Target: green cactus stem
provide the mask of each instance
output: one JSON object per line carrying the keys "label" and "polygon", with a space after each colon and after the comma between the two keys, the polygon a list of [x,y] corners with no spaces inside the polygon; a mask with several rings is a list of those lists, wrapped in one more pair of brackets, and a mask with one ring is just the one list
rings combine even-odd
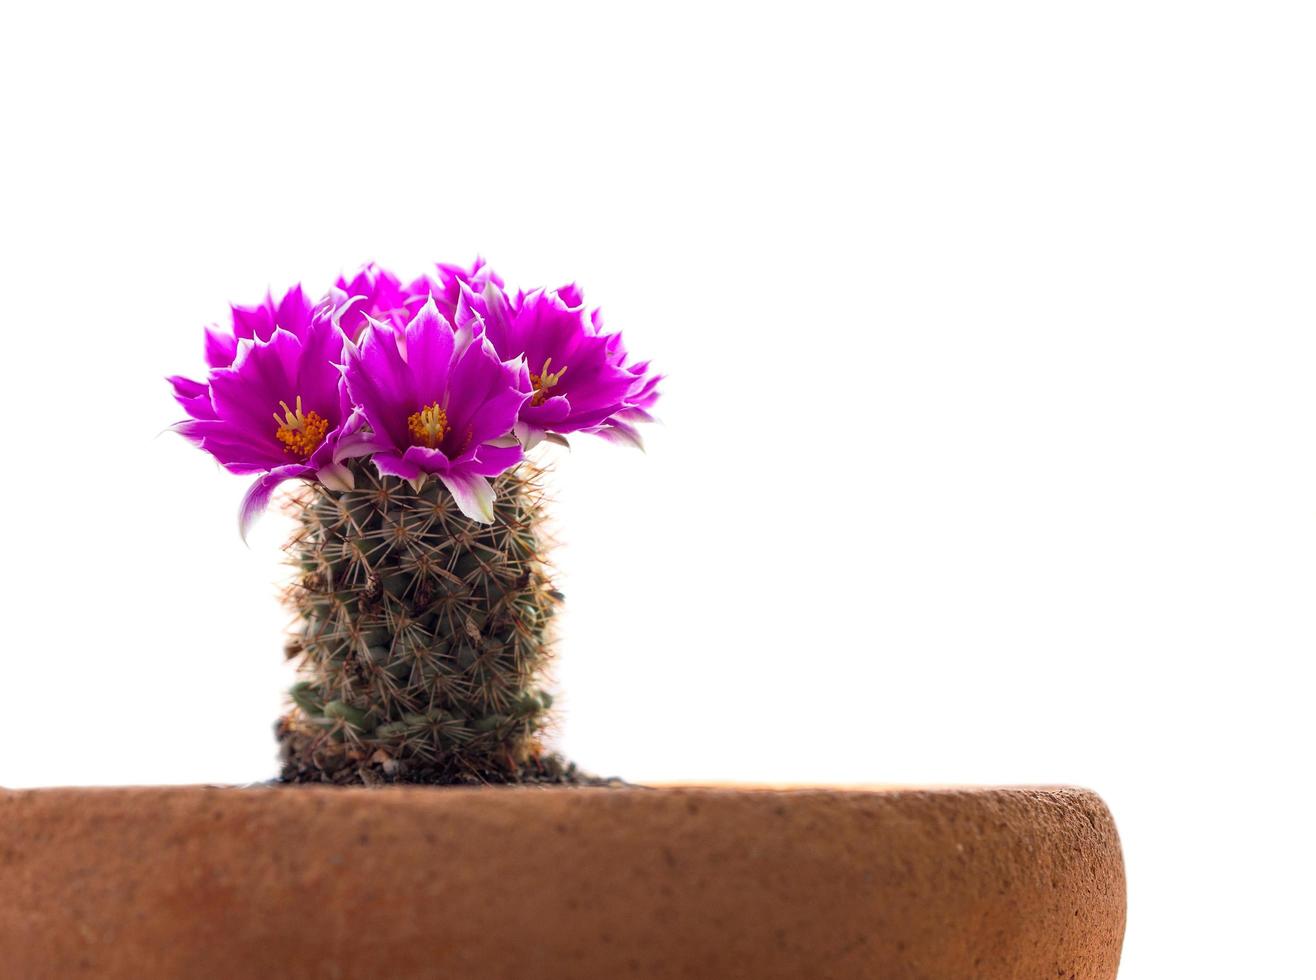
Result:
{"label": "green cactus stem", "polygon": [[356,783],[593,782],[542,745],[553,699],[543,685],[552,654],[552,620],[562,597],[550,582],[546,569],[542,470],[525,461],[496,480],[495,520],[485,526],[465,518],[442,483],[432,478],[419,487],[354,463],[356,489],[344,492],[310,484],[293,503],[298,525],[286,548],[296,576],[286,598],[297,619],[286,650],[299,661],[300,679],[290,692],[291,708],[277,726],[284,782]]}

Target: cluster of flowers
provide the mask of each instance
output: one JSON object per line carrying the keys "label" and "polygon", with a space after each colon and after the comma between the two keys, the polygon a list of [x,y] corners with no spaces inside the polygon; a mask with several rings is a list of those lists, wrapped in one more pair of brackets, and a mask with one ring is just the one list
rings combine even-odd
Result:
{"label": "cluster of flowers", "polygon": [[433,476],[446,486],[465,515],[480,522],[492,521],[494,496],[490,480],[518,463],[528,449],[545,438],[560,443],[569,432],[590,432],[621,443],[640,445],[635,423],[649,420],[659,379],[645,362],[632,364],[618,333],[604,333],[598,310],[588,310],[576,285],[509,294],[498,276],[478,259],[470,269],[445,264],[409,285],[373,263],[338,281],[320,301],[310,300],[299,286],[255,306],[233,306],[231,330],[207,328],[204,351],[210,369],[205,379],[169,378],[188,418],[172,427],[234,473],[259,475],[243,499],[239,520],[243,534],[267,505],[275,488],[289,479],[317,480],[333,489],[352,489],[354,476],[344,461],[369,456],[380,473],[419,483]]}

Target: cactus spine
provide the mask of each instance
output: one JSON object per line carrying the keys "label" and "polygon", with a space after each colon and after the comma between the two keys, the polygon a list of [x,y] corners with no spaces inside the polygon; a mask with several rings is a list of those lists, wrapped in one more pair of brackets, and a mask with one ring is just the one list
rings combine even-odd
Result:
{"label": "cactus spine", "polygon": [[542,685],[551,653],[551,621],[560,598],[546,575],[542,470],[526,461],[496,480],[495,522],[484,526],[463,516],[442,483],[432,478],[419,488],[355,463],[356,490],[341,492],[310,484],[294,502],[299,523],[286,548],[296,575],[286,597],[297,618],[287,649],[303,678],[291,689],[292,708],[277,725],[285,782],[581,782],[574,768],[543,749],[541,740],[553,701]]}

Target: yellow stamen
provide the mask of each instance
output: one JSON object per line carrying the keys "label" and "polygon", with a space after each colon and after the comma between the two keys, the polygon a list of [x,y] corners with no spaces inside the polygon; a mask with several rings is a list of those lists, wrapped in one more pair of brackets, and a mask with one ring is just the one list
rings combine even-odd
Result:
{"label": "yellow stamen", "polygon": [[408,417],[408,429],[417,445],[422,445],[428,448],[437,448],[449,429],[446,411],[435,402]]}
{"label": "yellow stamen", "polygon": [[558,384],[560,380],[567,370],[569,366],[564,366],[558,371],[554,373],[549,373],[552,357],[547,357],[539,374],[532,373],[530,377],[534,390],[534,394],[531,401],[532,406],[542,405],[549,396],[549,390]]}
{"label": "yellow stamen", "polygon": [[314,411],[304,412],[300,395],[295,398],[295,409],[290,409],[285,400],[279,403],[284,413],[273,412],[273,417],[277,426],[276,437],[285,446],[285,452],[294,455],[303,460],[308,459],[322,442],[329,428],[328,421]]}

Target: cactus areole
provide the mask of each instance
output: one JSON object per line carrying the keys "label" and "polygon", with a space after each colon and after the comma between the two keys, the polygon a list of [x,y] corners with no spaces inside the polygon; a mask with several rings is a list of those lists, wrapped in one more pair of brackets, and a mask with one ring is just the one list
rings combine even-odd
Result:
{"label": "cactus areole", "polygon": [[297,525],[286,547],[293,574],[286,599],[296,618],[286,649],[300,667],[288,712],[277,724],[283,779],[290,782],[379,783],[581,782],[587,779],[542,744],[553,701],[545,687],[554,613],[562,598],[549,579],[542,466],[525,455],[542,442],[564,444],[570,433],[588,433],[637,447],[660,381],[646,363],[632,363],[618,334],[605,332],[597,310],[588,310],[576,285],[511,293],[483,261],[468,268],[444,264],[408,285],[374,264],[336,282],[319,301],[310,300],[299,286],[255,306],[233,306],[231,327],[206,330],[207,377],[169,379],[187,418],[172,427],[233,472],[256,477],[243,499],[238,524],[243,536],[281,485],[290,484],[289,505]]}

